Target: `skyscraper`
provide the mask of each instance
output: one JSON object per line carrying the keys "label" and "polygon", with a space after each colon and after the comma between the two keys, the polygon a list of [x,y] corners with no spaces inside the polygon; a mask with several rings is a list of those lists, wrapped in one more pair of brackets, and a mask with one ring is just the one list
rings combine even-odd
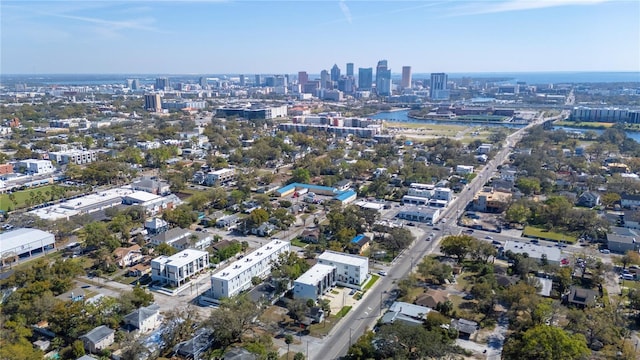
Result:
{"label": "skyscraper", "polygon": [[402,76],[401,87],[404,88],[411,88],[412,84],[411,66],[403,66],[402,71]]}
{"label": "skyscraper", "polygon": [[239,76],[239,80],[240,86],[245,86],[246,82],[245,77],[245,75],[241,74]]}
{"label": "skyscraper", "polygon": [[170,88],[170,82],[168,78],[166,77],[162,77],[164,78],[156,78],[155,86],[155,90],[159,91],[163,91],[168,88]]}
{"label": "skyscraper", "polygon": [[139,79],[134,79],[132,80],[131,89],[134,90],[139,90],[140,88],[140,86]]}
{"label": "skyscraper", "polygon": [[359,68],[358,84],[358,88],[361,90],[371,90],[373,81],[373,69],[371,68]]}
{"label": "skyscraper", "polygon": [[306,71],[299,71],[298,74],[298,83],[302,86],[300,87],[304,88],[304,85],[309,81],[308,74]]}
{"label": "skyscraper", "polygon": [[337,82],[340,78],[340,72],[341,72],[337,64],[333,64],[335,65],[331,68],[331,81],[333,82]]}
{"label": "skyscraper", "polygon": [[320,88],[323,89],[330,89],[331,87],[331,78],[329,72],[326,70],[322,70],[320,76],[321,83],[320,84]]}
{"label": "skyscraper", "polygon": [[153,112],[161,112],[162,110],[162,103],[160,94],[145,94],[145,110]]}
{"label": "skyscraper", "polygon": [[262,79],[261,75],[255,75],[254,85],[257,86],[262,86]]}
{"label": "skyscraper", "polygon": [[377,65],[376,70],[376,90],[379,96],[387,96],[391,95],[391,89],[392,85],[391,78],[391,70],[387,66],[387,60],[380,60]]}
{"label": "skyscraper", "polygon": [[430,80],[430,100],[447,100],[449,97],[449,93],[447,89],[447,74],[443,73],[431,73]]}
{"label": "skyscraper", "polygon": [[208,84],[207,79],[206,77],[200,77],[199,79],[199,83],[202,89],[206,89],[208,88]]}
{"label": "skyscraper", "polygon": [[346,75],[349,76],[354,76],[354,64],[352,63],[347,63],[346,66]]}

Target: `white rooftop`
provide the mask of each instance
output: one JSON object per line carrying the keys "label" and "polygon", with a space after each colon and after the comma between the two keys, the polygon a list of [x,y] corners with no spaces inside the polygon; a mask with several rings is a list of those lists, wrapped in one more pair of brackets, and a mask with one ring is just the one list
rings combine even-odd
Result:
{"label": "white rooftop", "polygon": [[28,249],[33,249],[55,244],[55,239],[54,234],[37,229],[25,228],[20,228],[0,234],[0,257],[6,252],[14,252],[21,254],[23,250],[28,252]]}
{"label": "white rooftop", "polygon": [[146,192],[142,191],[135,191],[132,193],[125,196],[138,202],[145,202],[155,200],[161,198],[161,196]]}
{"label": "white rooftop", "polygon": [[232,168],[226,168],[222,169],[216,170],[210,173],[210,174],[217,175],[225,174],[226,173],[236,171]]}
{"label": "white rooftop", "polygon": [[212,275],[212,278],[227,280],[233,279],[238,275],[245,271],[255,264],[269,257],[273,254],[281,250],[282,248],[291,246],[289,242],[281,240],[272,240],[272,241],[250,253],[243,258],[232,263],[227,267],[217,273]]}
{"label": "white rooftop", "polygon": [[334,271],[334,266],[328,265],[317,263],[307,271],[294,281],[300,283],[312,285],[316,284],[320,281],[328,274]]}
{"label": "white rooftop", "polygon": [[327,250],[317,257],[321,260],[332,262],[357,266],[368,266],[368,258],[362,256],[354,255],[343,253]]}
{"label": "white rooftop", "polygon": [[551,246],[551,247],[532,244],[530,243],[514,241],[507,241],[504,245],[504,250],[505,252],[510,250],[514,253],[522,254],[527,253],[531,258],[540,259],[542,258],[542,254],[546,254],[546,256],[549,261],[558,262],[562,259],[562,252],[559,248]]}
{"label": "white rooftop", "polygon": [[168,257],[163,255],[152,260],[152,261],[171,266],[181,267],[190,263],[204,256],[208,256],[208,252],[192,249],[187,249]]}

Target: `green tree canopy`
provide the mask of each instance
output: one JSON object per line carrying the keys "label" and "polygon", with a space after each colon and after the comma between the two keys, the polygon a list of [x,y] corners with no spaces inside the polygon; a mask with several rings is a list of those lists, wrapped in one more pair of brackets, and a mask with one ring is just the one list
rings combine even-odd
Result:
{"label": "green tree canopy", "polygon": [[589,353],[584,336],[578,334],[572,335],[557,327],[544,325],[539,325],[528,330],[522,335],[521,340],[514,337],[509,338],[506,343],[503,350],[503,358],[508,360],[512,359],[517,360],[554,360],[558,359],[569,360],[574,360],[586,358]]}

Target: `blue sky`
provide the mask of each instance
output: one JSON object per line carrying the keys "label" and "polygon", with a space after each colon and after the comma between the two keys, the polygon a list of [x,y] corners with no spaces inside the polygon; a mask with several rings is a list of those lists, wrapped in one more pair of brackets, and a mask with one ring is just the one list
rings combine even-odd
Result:
{"label": "blue sky", "polygon": [[399,1],[211,1],[207,0],[177,1],[156,0],[116,1],[107,0],[21,1],[1,0],[0,5],[0,73],[156,73],[177,74],[254,73],[293,73],[303,70],[316,74],[336,63],[344,72],[346,62],[354,62],[356,67],[374,67],[378,60],[387,59],[393,72],[398,73],[403,65],[411,65],[414,72],[634,71],[640,71],[640,2],[635,0],[610,1],[602,0],[569,0]]}

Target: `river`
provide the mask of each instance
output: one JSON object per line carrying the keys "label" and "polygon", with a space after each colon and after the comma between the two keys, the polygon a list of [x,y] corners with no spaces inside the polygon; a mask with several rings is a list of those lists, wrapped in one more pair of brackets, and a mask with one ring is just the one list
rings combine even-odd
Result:
{"label": "river", "polygon": [[[492,126],[490,127],[502,126],[519,128],[525,125],[511,124],[479,123],[468,123],[448,121],[413,119],[408,117],[409,110],[401,110],[403,111],[380,112],[370,117],[373,119],[379,119],[394,122],[422,123],[427,124],[437,124],[458,125],[465,126],[463,125],[478,126]],[[598,134],[600,134],[605,130],[597,129],[576,128],[564,126],[557,126],[553,129],[562,129],[568,132],[581,132],[592,131]],[[640,132],[630,131],[626,131],[626,136],[640,143]]]}

